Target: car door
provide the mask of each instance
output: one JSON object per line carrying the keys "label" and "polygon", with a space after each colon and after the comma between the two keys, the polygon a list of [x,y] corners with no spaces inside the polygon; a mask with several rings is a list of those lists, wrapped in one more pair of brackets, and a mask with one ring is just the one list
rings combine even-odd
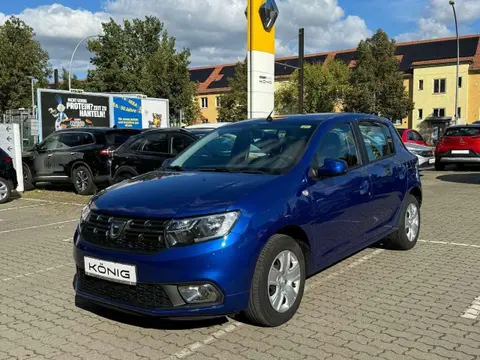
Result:
{"label": "car door", "polygon": [[321,167],[326,158],[346,160],[348,167],[348,172],[342,176],[328,178],[310,179],[311,186],[307,189],[311,200],[314,219],[310,226],[316,242],[315,247],[316,258],[320,261],[315,265],[321,265],[330,259],[337,259],[361,247],[365,240],[365,235],[369,230],[370,225],[369,220],[371,192],[370,178],[368,173],[363,166],[359,149],[359,143],[351,123],[345,123],[332,128],[322,140],[316,154],[312,168]]}
{"label": "car door", "polygon": [[135,161],[135,166],[138,172],[141,174],[155,170],[161,167],[164,161],[172,156],[169,151],[168,137],[167,132],[155,132],[145,136],[145,141],[141,149],[136,152]]}
{"label": "car door", "polygon": [[84,160],[84,155],[83,151],[87,145],[94,143],[92,134],[75,131],[76,132],[65,132],[60,134],[57,147],[53,152],[54,176],[61,178],[66,178],[70,176],[69,171],[70,167],[69,165],[78,160]]}
{"label": "car door", "polygon": [[53,134],[48,137],[36,148],[36,152],[33,161],[33,175],[36,180],[40,180],[43,178],[48,178],[52,176],[54,172],[53,153],[54,149],[57,148],[59,139],[59,134]]}
{"label": "car door", "polygon": [[195,140],[194,138],[181,133],[174,132],[169,134],[170,152],[171,157],[174,157],[190,146]]}
{"label": "car door", "polygon": [[403,196],[406,190],[407,181],[406,176],[406,167],[396,155],[392,132],[389,126],[379,121],[375,121],[365,120],[358,123],[358,128],[363,140],[364,148],[368,162],[366,168],[370,176],[372,187],[372,195],[371,214],[373,218],[373,225],[371,232],[371,237],[379,237],[390,232],[395,223],[395,218],[403,200]]}

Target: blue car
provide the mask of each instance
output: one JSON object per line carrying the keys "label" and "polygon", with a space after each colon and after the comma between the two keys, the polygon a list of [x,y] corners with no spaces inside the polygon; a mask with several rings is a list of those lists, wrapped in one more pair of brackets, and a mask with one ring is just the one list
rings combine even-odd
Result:
{"label": "blue car", "polygon": [[166,317],[211,317],[242,313],[253,323],[263,326],[278,326],[290,320],[300,305],[307,277],[381,240],[393,248],[407,250],[414,247],[419,236],[422,193],[417,157],[409,153],[390,121],[373,115],[351,114],[312,114],[244,121],[221,127],[206,135],[158,170],[117,184],[96,195],[83,210],[74,238],[74,259],[76,263],[74,286],[78,297],[109,307],[138,314]]}

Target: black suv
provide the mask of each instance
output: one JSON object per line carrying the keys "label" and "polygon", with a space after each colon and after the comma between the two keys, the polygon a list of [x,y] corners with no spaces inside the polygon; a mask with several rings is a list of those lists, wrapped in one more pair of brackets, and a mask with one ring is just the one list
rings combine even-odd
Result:
{"label": "black suv", "polygon": [[5,151],[0,148],[0,204],[6,203],[11,197],[12,192],[18,185],[16,172],[14,168],[12,159]]}
{"label": "black suv", "polygon": [[192,144],[198,137],[196,134],[187,130],[178,128],[170,128],[168,129],[160,129],[148,130],[139,135],[131,138],[115,151],[113,155],[111,170],[112,170],[112,182],[117,183],[129,178],[152,171],[161,167],[164,161],[174,157]]}
{"label": "black suv", "polygon": [[77,193],[83,195],[88,195],[94,193],[97,184],[108,184],[110,179],[111,156],[114,150],[134,135],[139,134],[141,130],[102,128],[77,128],[58,131],[49,136],[32,150],[23,154],[23,166],[25,190],[32,189],[37,182],[47,182],[51,183],[72,182]]}

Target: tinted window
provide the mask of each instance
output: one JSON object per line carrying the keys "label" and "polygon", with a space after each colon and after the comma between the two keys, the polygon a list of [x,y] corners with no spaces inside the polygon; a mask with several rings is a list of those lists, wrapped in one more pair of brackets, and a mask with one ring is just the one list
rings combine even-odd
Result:
{"label": "tinted window", "polygon": [[136,132],[122,131],[110,131],[105,134],[105,135],[108,146],[109,145],[117,146],[117,147],[121,145],[126,141],[132,136],[137,134]]}
{"label": "tinted window", "polygon": [[1,147],[0,150],[0,158],[9,157],[9,156]]}
{"label": "tinted window", "polygon": [[39,150],[42,151],[48,151],[53,150],[57,148],[59,143],[58,138],[59,140],[59,136],[60,135],[56,134],[54,135],[53,135],[44,140],[44,142],[40,145]]}
{"label": "tinted window", "polygon": [[415,140],[414,132],[410,131],[409,131],[407,136],[407,140]]}
{"label": "tinted window", "polygon": [[412,131],[413,136],[413,140],[418,141],[422,141],[423,139],[421,135],[417,132],[416,131]]}
{"label": "tinted window", "polygon": [[184,135],[180,134],[173,134],[172,137],[172,154],[177,154],[181,152],[189,146],[193,141],[192,139]]}
{"label": "tinted window", "polygon": [[368,157],[370,161],[378,160],[391,155],[395,153],[394,152],[393,139],[390,130],[387,126],[380,123],[372,122],[361,122],[359,126],[365,145],[367,152]]}
{"label": "tinted window", "polygon": [[329,158],[334,159],[345,160],[350,168],[359,165],[358,153],[355,142],[354,134],[350,125],[348,124],[343,124],[331,130],[323,139],[316,155],[316,165],[320,167],[323,166],[325,159]]}
{"label": "tinted window", "polygon": [[454,128],[450,128],[446,130],[445,135],[446,136],[476,136],[480,135],[480,127],[458,127]]}
{"label": "tinted window", "polygon": [[65,134],[60,134],[58,148],[67,148],[81,146],[83,143],[83,137],[84,139],[83,133],[63,133]]}
{"label": "tinted window", "polygon": [[137,137],[130,142],[129,148],[132,150],[137,150],[141,149],[142,146],[145,140],[145,138],[141,136],[139,137]]}
{"label": "tinted window", "polygon": [[159,133],[151,135],[150,135],[145,139],[145,143],[143,147],[143,151],[151,152],[164,153],[168,153],[168,148],[167,137],[166,133]]}

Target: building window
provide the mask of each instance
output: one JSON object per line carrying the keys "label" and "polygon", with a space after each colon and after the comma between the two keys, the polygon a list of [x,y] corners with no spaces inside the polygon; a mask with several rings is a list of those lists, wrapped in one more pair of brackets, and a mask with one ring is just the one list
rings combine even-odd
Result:
{"label": "building window", "polygon": [[434,93],[437,94],[445,93],[446,91],[446,79],[435,79],[434,82]]}
{"label": "building window", "polygon": [[418,109],[418,119],[421,119],[419,120],[423,119],[423,109]]}
{"label": "building window", "polygon": [[216,106],[217,108],[221,107],[221,98],[222,97],[218,96],[216,98]]}
{"label": "building window", "polygon": [[424,80],[419,80],[419,91],[422,91],[424,88]]}
{"label": "building window", "polygon": [[462,88],[462,82],[463,84],[462,77],[459,77],[458,80],[458,87],[461,88]]}
{"label": "building window", "polygon": [[201,108],[204,109],[208,108],[208,98],[206,97],[202,97],[201,100]]}
{"label": "building window", "polygon": [[445,109],[443,108],[435,108],[437,109],[433,109],[433,116],[436,117],[445,117]]}
{"label": "building window", "polygon": [[461,118],[461,107],[458,107],[457,112],[458,118]]}

